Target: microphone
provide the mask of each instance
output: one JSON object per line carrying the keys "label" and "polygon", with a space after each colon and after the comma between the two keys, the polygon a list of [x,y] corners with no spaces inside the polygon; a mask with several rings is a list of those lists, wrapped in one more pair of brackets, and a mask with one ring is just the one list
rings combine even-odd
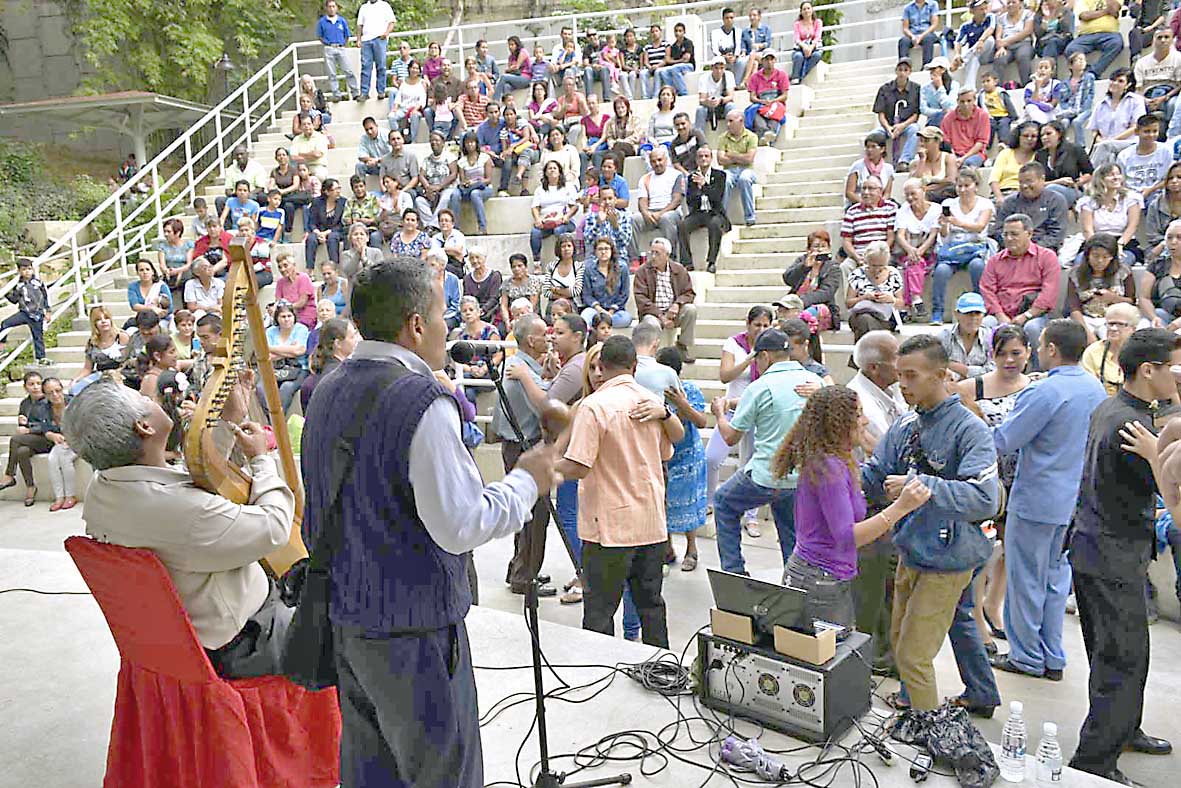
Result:
{"label": "microphone", "polygon": [[448,350],[449,357],[456,363],[465,364],[471,364],[476,354],[476,349],[472,343],[467,341],[457,341]]}

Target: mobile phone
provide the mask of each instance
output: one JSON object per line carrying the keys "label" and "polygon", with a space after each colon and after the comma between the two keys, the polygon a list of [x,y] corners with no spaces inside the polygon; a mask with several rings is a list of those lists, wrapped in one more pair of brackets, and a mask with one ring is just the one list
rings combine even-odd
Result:
{"label": "mobile phone", "polygon": [[951,217],[951,207],[948,205],[942,205],[942,215],[945,217]]}

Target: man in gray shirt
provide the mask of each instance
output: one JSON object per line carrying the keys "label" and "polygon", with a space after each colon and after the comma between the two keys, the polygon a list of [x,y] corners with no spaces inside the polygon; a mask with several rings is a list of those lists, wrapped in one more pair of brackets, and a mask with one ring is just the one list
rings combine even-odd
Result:
{"label": "man in gray shirt", "polygon": [[392,130],[388,136],[390,151],[380,160],[380,176],[392,175],[398,182],[400,187],[413,198],[417,196],[416,186],[418,181],[419,165],[416,155],[410,152],[404,151],[404,139],[400,131]]}
{"label": "man in gray shirt", "polygon": [[362,177],[366,175],[377,175],[381,170],[381,160],[391,152],[391,146],[387,141],[381,139],[377,122],[373,117],[366,117],[363,121],[364,132],[359,141],[358,161],[355,167],[355,174]]}
{"label": "man in gray shirt", "polygon": [[999,204],[990,229],[990,235],[1000,243],[1001,230],[1007,217],[1016,214],[1027,214],[1033,221],[1033,242],[1039,246],[1058,252],[1063,242],[1068,218],[1068,206],[1061,196],[1046,189],[1046,169],[1040,162],[1033,161],[1022,166],[1019,171],[1017,193],[1009,196]]}
{"label": "man in gray shirt", "polygon": [[637,356],[637,365],[634,377],[636,383],[654,393],[659,397],[664,398],[666,390],[670,388],[681,390],[680,378],[672,368],[659,364],[654,357],[659,347],[662,333],[661,329],[649,323],[642,322],[633,329],[632,340]]}
{"label": "man in gray shirt", "polygon": [[[506,474],[514,468],[517,460],[527,448],[541,441],[540,409],[531,401],[528,390],[519,378],[524,373],[515,371],[518,366],[527,369],[532,383],[545,390],[549,384],[543,380],[542,360],[547,353],[546,324],[540,317],[531,313],[520,318],[512,325],[519,351],[508,359],[503,383],[504,400],[499,400],[493,414],[492,428],[502,441],[502,458]],[[549,522],[549,507],[545,498],[539,498],[534,507],[532,520],[516,535],[514,555],[507,569],[506,580],[514,594],[523,594],[540,571],[545,553],[546,532]],[[555,596],[557,589],[545,582],[538,591],[540,596]],[[507,418],[504,399],[509,404],[520,430],[520,435]]]}

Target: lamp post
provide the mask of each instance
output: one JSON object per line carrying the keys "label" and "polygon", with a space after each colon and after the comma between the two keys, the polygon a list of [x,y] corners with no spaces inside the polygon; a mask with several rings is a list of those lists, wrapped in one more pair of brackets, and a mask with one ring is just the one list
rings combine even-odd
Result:
{"label": "lamp post", "polygon": [[222,56],[214,63],[214,69],[222,74],[223,86],[223,99],[230,94],[230,84],[229,86],[230,73],[235,67],[228,54],[223,52]]}

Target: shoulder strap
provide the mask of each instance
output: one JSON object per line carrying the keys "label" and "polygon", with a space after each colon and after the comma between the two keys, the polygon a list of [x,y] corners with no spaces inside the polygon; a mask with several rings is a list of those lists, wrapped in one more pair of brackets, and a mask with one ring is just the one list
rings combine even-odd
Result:
{"label": "shoulder strap", "polygon": [[983,376],[977,376],[975,379],[975,397],[978,401],[984,399],[984,385]]}
{"label": "shoulder strap", "polygon": [[[333,452],[329,460],[332,473],[327,507],[318,537],[309,557],[309,566],[327,569],[339,544],[341,534],[339,520],[341,513],[339,501],[344,482],[352,473],[356,453],[355,444],[363,431],[370,409],[361,406],[355,412],[352,421],[346,430],[336,439]],[[399,362],[382,366],[377,378],[358,402],[365,404],[375,402],[381,393],[397,379],[410,372]]]}

